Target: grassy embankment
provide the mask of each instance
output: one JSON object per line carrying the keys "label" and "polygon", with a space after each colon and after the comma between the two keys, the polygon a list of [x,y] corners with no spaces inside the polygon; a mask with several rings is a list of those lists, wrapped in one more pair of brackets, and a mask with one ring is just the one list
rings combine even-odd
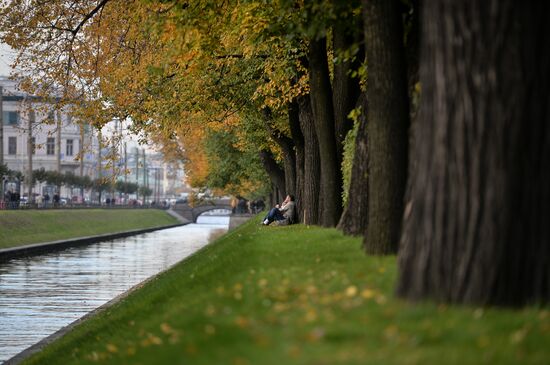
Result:
{"label": "grassy embankment", "polygon": [[148,283],[122,301],[79,326],[25,363],[32,364],[275,364],[542,364],[550,360],[550,313],[548,308],[529,308],[520,310],[488,309],[437,305],[432,303],[412,304],[395,299],[393,293],[396,274],[396,257],[366,257],[360,250],[360,239],[345,237],[335,230],[301,226],[281,227],[260,227],[254,219]]}
{"label": "grassy embankment", "polygon": [[154,227],[178,223],[174,218],[163,211],[151,209],[75,209],[73,210],[12,210],[0,211],[0,249],[29,244],[79,237],[126,231],[136,229]]}

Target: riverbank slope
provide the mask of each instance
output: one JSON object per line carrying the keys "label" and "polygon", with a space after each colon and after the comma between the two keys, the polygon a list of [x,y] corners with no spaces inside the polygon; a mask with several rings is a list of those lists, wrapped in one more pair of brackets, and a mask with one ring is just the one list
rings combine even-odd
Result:
{"label": "riverbank slope", "polygon": [[171,216],[164,211],[155,209],[71,209],[55,210],[10,210],[0,211],[0,249],[37,243],[89,236],[170,225],[178,223],[177,219]]}
{"label": "riverbank slope", "polygon": [[550,314],[547,307],[518,310],[454,307],[430,303],[412,304],[395,299],[393,295],[396,276],[396,257],[367,257],[360,249],[361,239],[346,237],[336,230],[305,226],[261,227],[257,216],[133,292],[123,300],[104,310],[28,360],[26,364],[256,364],[435,364],[443,362],[447,364],[536,364],[545,363],[550,357]]}

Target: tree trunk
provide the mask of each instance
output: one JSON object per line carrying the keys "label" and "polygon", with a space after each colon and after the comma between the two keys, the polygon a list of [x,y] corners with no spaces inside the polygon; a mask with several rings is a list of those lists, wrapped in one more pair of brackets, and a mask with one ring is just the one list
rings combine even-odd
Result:
{"label": "tree trunk", "polygon": [[281,135],[278,139],[278,143],[281,148],[283,152],[283,162],[285,179],[285,183],[286,191],[285,195],[290,194],[296,196],[296,159],[293,142],[290,138]]}
{"label": "tree trunk", "polygon": [[285,182],[285,190],[284,188],[285,196],[288,194],[296,195],[296,157],[294,149],[294,143],[292,139],[286,136],[281,132],[272,126],[273,120],[271,112],[268,108],[264,108],[262,111],[264,119],[265,125],[272,139],[281,149],[283,157],[283,162]]}
{"label": "tree trunk", "polygon": [[416,119],[418,112],[420,95],[420,91],[417,86],[419,79],[420,36],[419,0],[410,0],[410,6],[403,5],[405,22],[407,28],[405,32],[405,52],[407,67],[407,77],[409,101],[409,106],[410,120],[413,124]]}
{"label": "tree trunk", "polygon": [[273,185],[278,189],[280,195],[286,196],[285,176],[284,172],[275,160],[271,151],[265,150],[260,150],[260,159],[264,167],[264,168],[271,180]]}
{"label": "tree trunk", "polygon": [[[4,164],[4,131],[3,110],[3,88],[4,87],[0,86],[0,165]],[[4,181],[3,179],[4,177],[0,175],[0,201],[4,201]]]}
{"label": "tree trunk", "polygon": [[303,194],[305,174],[304,169],[304,137],[300,128],[299,109],[298,101],[294,100],[289,104],[288,109],[289,125],[295,149],[295,168],[296,174],[295,193],[298,221],[302,222],[303,220],[302,212],[303,200]]}
{"label": "tree trunk", "polygon": [[338,226],[345,234],[357,236],[366,234],[368,218],[368,170],[367,172],[368,160],[367,119],[365,114],[367,109],[367,102],[366,95],[362,94],[358,103],[361,107],[362,112],[359,118],[359,125],[355,142],[355,153],[353,158],[353,162],[348,197],[348,201],[341,218]]}
{"label": "tree trunk", "polygon": [[367,130],[369,154],[368,165],[369,182],[368,187],[368,197],[369,201],[367,234],[363,246],[368,254],[385,254],[396,253],[399,241],[407,173],[407,161],[409,114],[407,91],[406,66],[404,60],[402,21],[396,0],[364,0],[365,38],[368,72],[367,96],[369,107],[367,113]]}
{"label": "tree trunk", "polygon": [[308,54],[310,83],[310,95],[316,131],[319,147],[321,166],[321,179],[323,203],[323,215],[321,224],[326,227],[336,226],[342,212],[341,195],[342,184],[340,167],[338,163],[337,152],[335,140],[334,112],[328,66],[326,46],[326,38],[310,41]]}
{"label": "tree trunk", "polygon": [[406,207],[399,262],[398,295],[411,299],[435,298],[442,301],[473,304],[520,305],[531,303],[548,303],[550,298],[550,163],[550,34],[547,23],[549,8],[548,2],[519,2],[512,0],[481,2],[471,0],[458,3],[451,1],[429,2],[424,5],[422,21],[422,58],[420,76],[423,87],[422,104],[416,129],[411,158],[417,161],[410,182],[410,193]]}
{"label": "tree trunk", "polygon": [[301,211],[303,219],[303,223],[308,225],[319,223],[318,217],[320,185],[320,167],[319,148],[317,140],[311,107],[311,102],[309,96],[303,96],[298,98],[299,110],[299,117],[300,127],[304,137],[304,171],[303,194],[301,207]]}
{"label": "tree trunk", "polygon": [[[80,123],[79,128],[80,135],[79,144],[79,176],[82,178],[84,175],[84,139],[85,135],[84,130],[84,125]],[[84,189],[81,185],[80,189],[81,203],[84,203]]]}
{"label": "tree trunk", "polygon": [[26,180],[28,192],[28,201],[31,202],[33,189],[33,181],[32,177],[33,173],[33,156],[35,149],[35,143],[33,143],[33,138],[32,129],[36,121],[36,115],[34,110],[29,110],[28,115],[27,145],[27,171]]}
{"label": "tree trunk", "polygon": [[419,0],[410,0],[410,7],[406,7],[407,28],[405,46],[405,52],[407,67],[407,82],[408,84],[409,96],[412,96],[414,88],[419,79],[419,63],[420,37]]}
{"label": "tree trunk", "polygon": [[[360,92],[359,78],[351,78],[350,73],[352,69],[357,69],[359,65],[355,62],[342,59],[334,64],[333,93],[332,97],[333,99],[334,109],[336,146],[338,166],[341,166],[343,155],[343,142],[347,134],[353,127],[353,121],[347,117],[351,110],[355,108]],[[353,34],[350,34],[349,25],[341,23],[334,27],[333,46],[336,55],[351,48],[354,42]],[[356,59],[359,60],[363,58],[359,54]]]}
{"label": "tree trunk", "polygon": [[[55,146],[56,153],[56,170],[60,175],[61,173],[61,139],[62,119],[61,112],[59,109],[56,114],[57,114],[56,131],[56,141],[55,139],[56,147]],[[61,184],[58,184],[56,188],[59,195],[61,196]]]}
{"label": "tree trunk", "polygon": [[[3,88],[4,87],[0,86],[0,165],[4,164],[4,130],[3,111]],[[0,188],[0,199],[4,199],[3,190],[3,182],[0,182],[2,185]]]}

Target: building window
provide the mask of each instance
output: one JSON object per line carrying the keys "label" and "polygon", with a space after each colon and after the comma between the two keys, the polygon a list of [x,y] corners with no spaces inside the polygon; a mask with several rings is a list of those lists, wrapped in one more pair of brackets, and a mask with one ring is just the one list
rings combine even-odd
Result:
{"label": "building window", "polygon": [[19,123],[20,117],[19,112],[15,111],[4,111],[2,115],[4,125],[18,125]]}
{"label": "building window", "polygon": [[47,155],[54,155],[55,153],[55,138],[51,137],[49,137],[47,138],[46,147],[46,151]]}
{"label": "building window", "polygon": [[67,139],[66,142],[66,156],[73,156],[73,139]]}
{"label": "building window", "polygon": [[17,153],[17,137],[8,137],[8,154],[11,155],[16,155]]}
{"label": "building window", "polygon": [[32,154],[34,155],[36,151],[36,141],[35,137],[31,137],[31,144]]}

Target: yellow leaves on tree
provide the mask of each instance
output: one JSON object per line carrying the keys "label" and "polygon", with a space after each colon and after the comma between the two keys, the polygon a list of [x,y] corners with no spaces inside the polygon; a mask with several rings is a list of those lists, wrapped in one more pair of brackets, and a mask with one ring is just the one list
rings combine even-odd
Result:
{"label": "yellow leaves on tree", "polygon": [[205,137],[204,129],[194,128],[183,136],[183,144],[185,147],[185,152],[184,152],[186,164],[186,174],[188,179],[188,183],[192,186],[204,186],[208,175],[208,169],[209,167],[202,141]]}

